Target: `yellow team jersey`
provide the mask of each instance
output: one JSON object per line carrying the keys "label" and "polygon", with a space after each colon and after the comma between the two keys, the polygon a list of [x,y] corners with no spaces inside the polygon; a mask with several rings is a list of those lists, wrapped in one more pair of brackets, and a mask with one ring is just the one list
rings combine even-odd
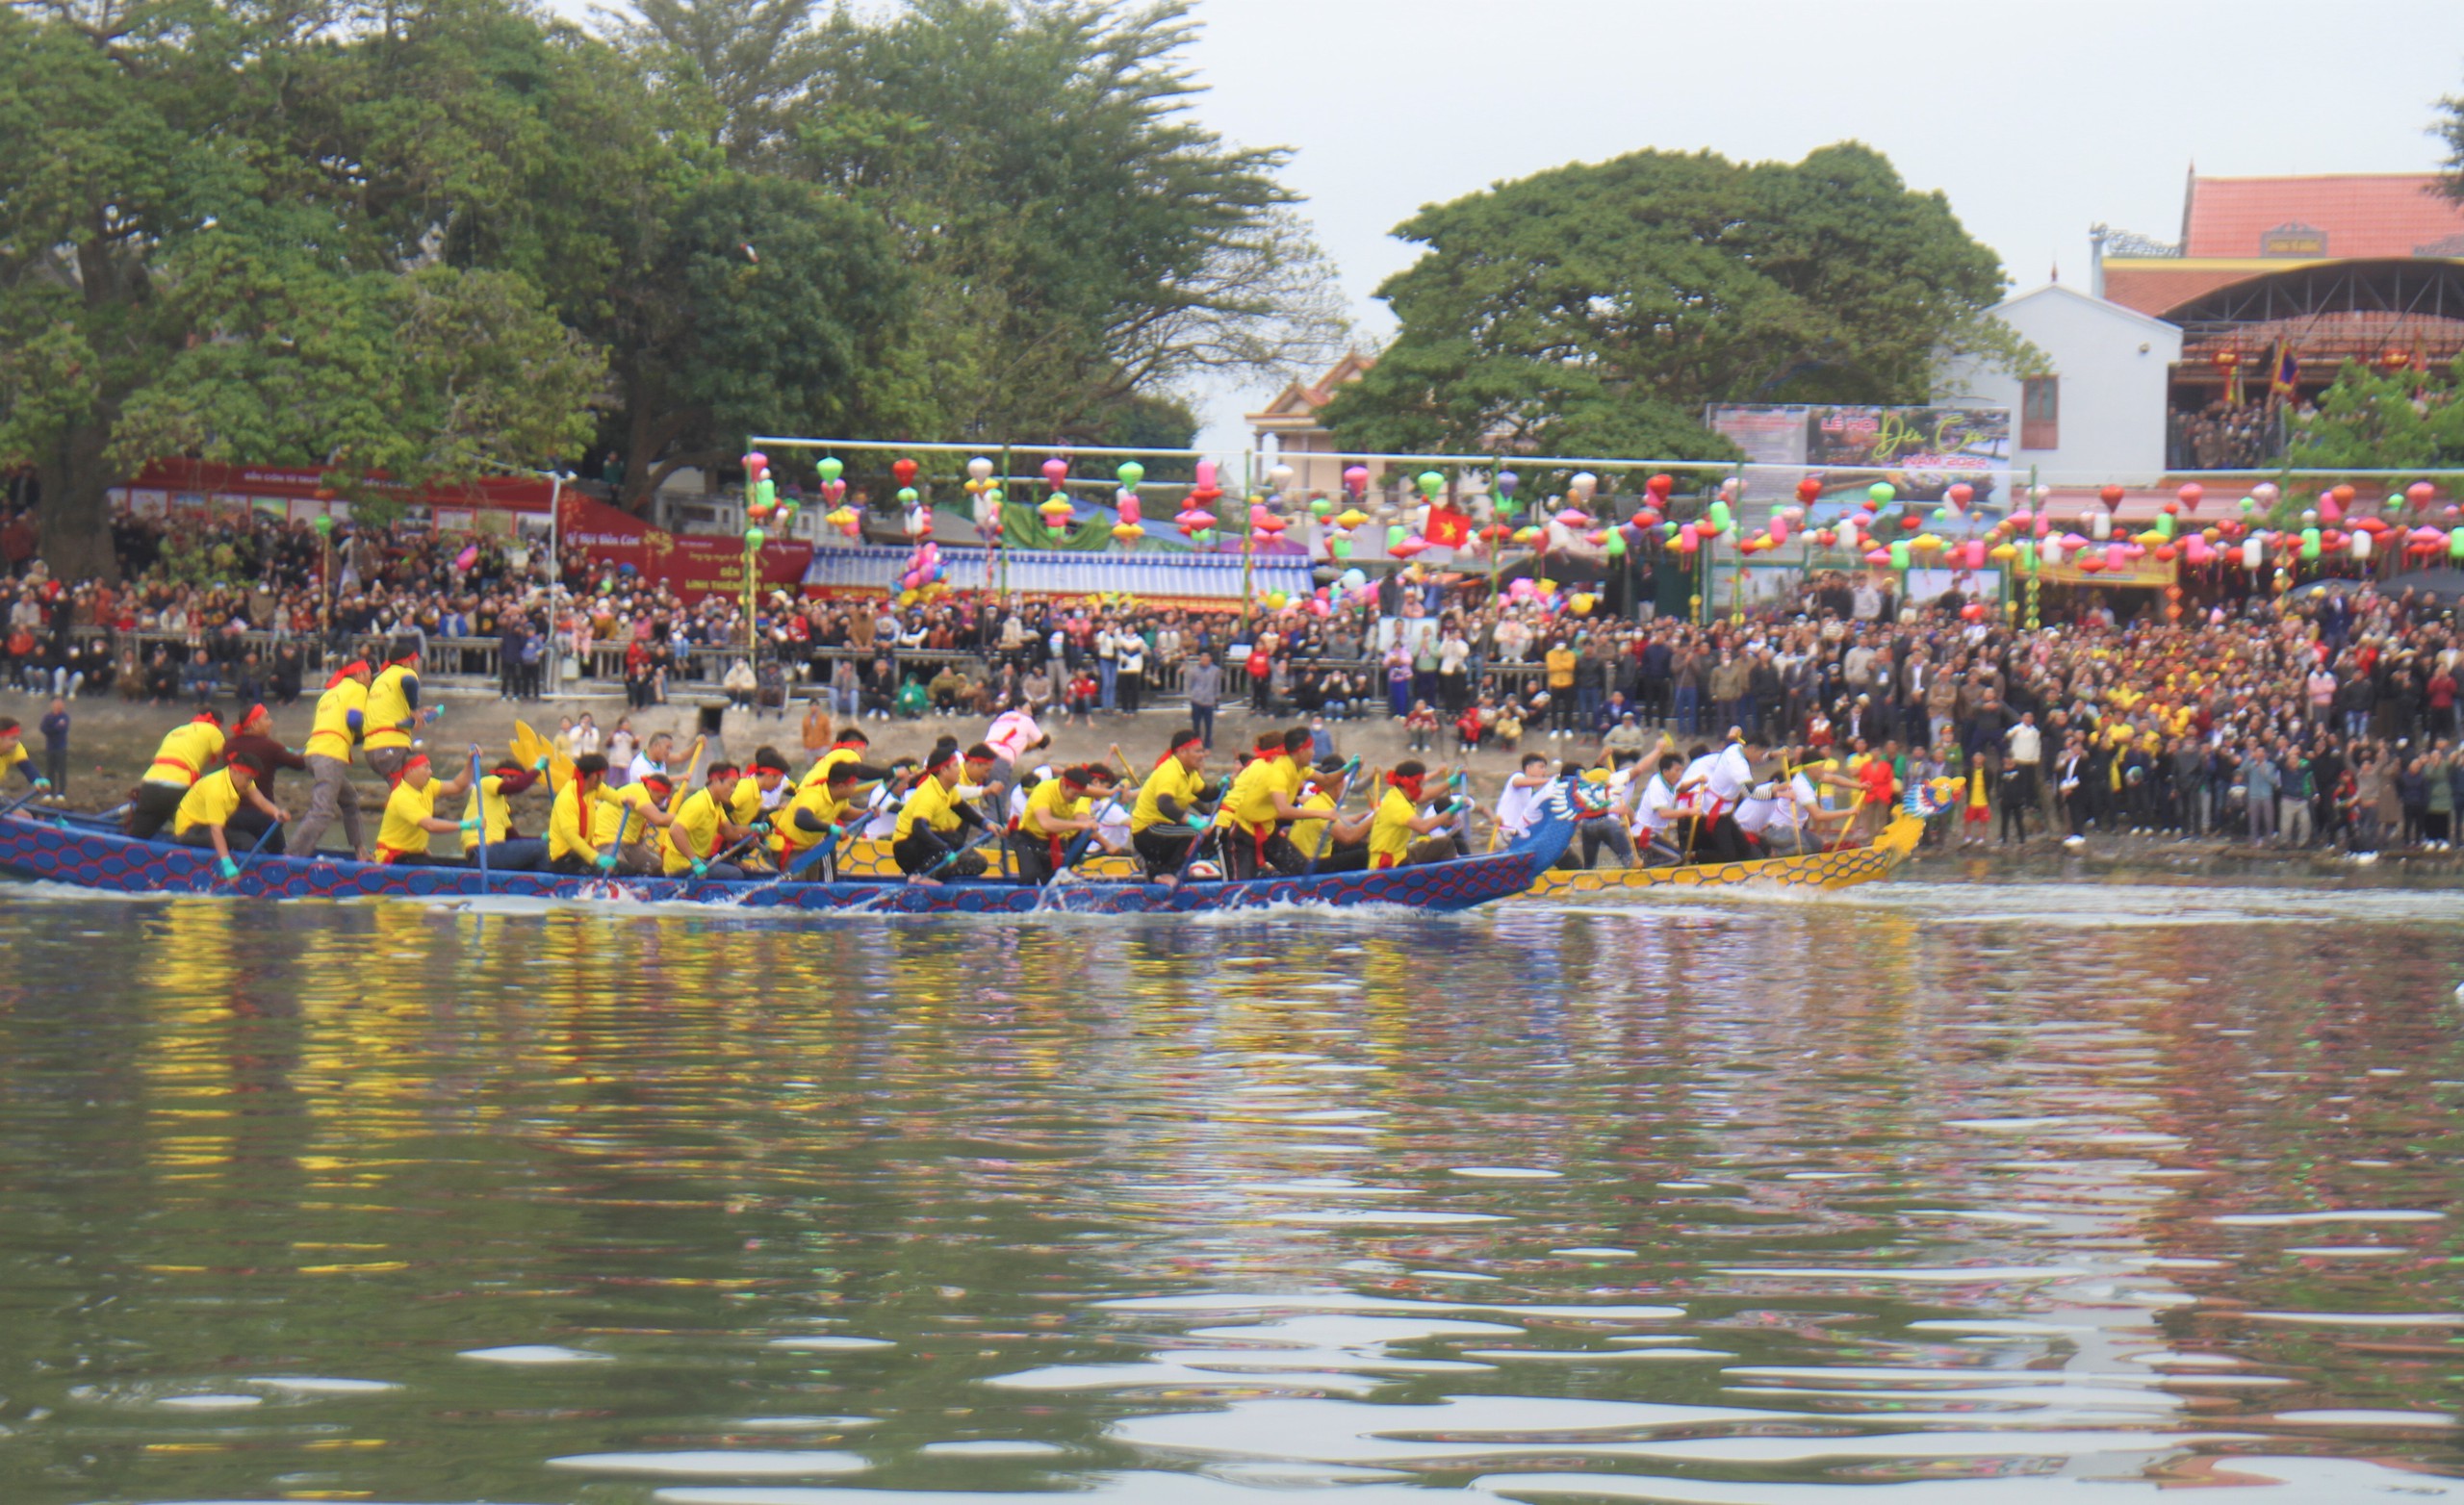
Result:
{"label": "yellow team jersey", "polygon": [[[553,798],[549,824],[550,857],[552,861],[568,857],[586,862],[596,858],[600,847],[585,829],[580,780],[570,780]],[[611,829],[617,797],[603,786],[593,788],[589,796],[594,816],[603,808],[608,812]]]}
{"label": "yellow team jersey", "polygon": [[826,784],[829,771],[837,764],[860,761],[862,749],[855,747],[833,747],[823,752],[813,766],[799,783],[799,787],[816,787]]}
{"label": "yellow team jersey", "polygon": [[[695,858],[706,862],[715,857],[723,811],[719,802],[706,787],[691,793],[675,812],[675,819],[664,835],[662,869],[668,877],[688,873]],[[690,836],[693,855],[687,856],[679,845],[678,832]]]}
{"label": "yellow team jersey", "polygon": [[313,729],[303,751],[306,756],[321,756],[348,762],[353,756],[354,738],[348,725],[348,714],[355,710],[365,713],[370,692],[354,678],[346,678],[321,695],[316,706]]}
{"label": "yellow team jersey", "polygon": [[1030,794],[1020,822],[1021,829],[1031,835],[1047,838],[1065,833],[1047,824],[1052,821],[1077,819],[1086,815],[1091,802],[1084,796],[1071,797],[1061,779],[1057,777],[1040,782]]}
{"label": "yellow team jersey", "polygon": [[797,811],[808,812],[825,826],[837,826],[843,821],[852,807],[850,804],[833,797],[825,783],[811,783],[798,789],[792,798],[777,811],[773,829],[779,839],[781,850],[792,857],[802,854],[825,838],[828,833],[804,830],[795,821]]}
{"label": "yellow team jersey", "polygon": [[143,781],[172,785],[184,788],[193,785],[224,749],[225,736],[221,727],[210,722],[193,721],[173,729],[163,738]]}
{"label": "yellow team jersey", "polygon": [[1164,812],[1160,801],[1166,797],[1175,801],[1183,812],[1182,820],[1191,820],[1193,808],[1205,782],[1202,776],[1186,768],[1178,757],[1168,757],[1145,778],[1134,804],[1130,825],[1133,832],[1172,822]]}
{"label": "yellow team jersey", "polygon": [[422,822],[434,818],[434,803],[444,785],[432,779],[423,788],[414,788],[406,779],[397,783],[385,805],[376,845],[388,858],[398,855],[427,855],[431,834]]}
{"label": "yellow team jersey", "polygon": [[393,748],[407,748],[411,742],[410,732],[399,725],[414,718],[404,682],[416,687],[418,677],[407,669],[399,666],[388,666],[376,675],[365,695],[363,745],[372,751]]}
{"label": "yellow team jersey", "polygon": [[761,817],[763,810],[763,793],[756,778],[748,774],[740,778],[732,794],[728,808],[728,818],[738,826],[748,826]]}
{"label": "yellow team jersey", "polygon": [[505,840],[510,825],[510,807],[502,789],[502,777],[491,774],[480,777],[466,801],[461,819],[481,821],[480,831],[464,833],[464,845],[466,850],[482,843],[493,844]]}
{"label": "yellow team jersey", "polygon": [[962,822],[957,810],[955,791],[943,786],[937,778],[927,777],[918,782],[900,810],[894,829],[893,841],[909,840],[919,823],[944,837],[960,829]]}
{"label": "yellow team jersey", "polygon": [[1419,815],[1415,803],[1399,789],[1390,786],[1385,792],[1375,812],[1368,840],[1372,868],[1388,868],[1401,863],[1416,836],[1411,824]]}
{"label": "yellow team jersey", "polygon": [[595,809],[592,838],[594,847],[603,849],[617,839],[621,826],[625,842],[642,841],[658,829],[645,812],[660,808],[657,800],[640,783],[625,785],[611,795],[603,790]]}
{"label": "yellow team jersey", "polygon": [[224,827],[239,809],[244,800],[226,767],[206,776],[192,784],[181,801],[174,817],[173,833],[175,838],[184,838],[191,829],[200,825]]}
{"label": "yellow team jersey", "polygon": [[1284,768],[1288,766],[1287,758],[1259,756],[1239,772],[1221,806],[1233,821],[1259,835],[1270,834],[1277,820],[1273,797],[1278,791],[1288,794],[1296,786],[1287,783]]}

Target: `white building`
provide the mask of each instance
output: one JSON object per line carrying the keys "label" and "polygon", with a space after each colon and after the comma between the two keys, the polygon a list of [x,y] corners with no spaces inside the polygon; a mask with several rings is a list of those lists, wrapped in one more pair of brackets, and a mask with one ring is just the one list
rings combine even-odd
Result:
{"label": "white building", "polygon": [[1938,361],[1933,387],[1937,405],[2006,407],[2014,414],[2013,469],[2021,485],[2032,467],[2045,483],[2116,481],[2162,475],[2166,468],[2169,382],[2180,355],[2184,331],[2178,326],[2057,283],[2012,298],[1989,311],[2044,354],[2050,373],[2025,377],[2013,375],[1967,356]]}

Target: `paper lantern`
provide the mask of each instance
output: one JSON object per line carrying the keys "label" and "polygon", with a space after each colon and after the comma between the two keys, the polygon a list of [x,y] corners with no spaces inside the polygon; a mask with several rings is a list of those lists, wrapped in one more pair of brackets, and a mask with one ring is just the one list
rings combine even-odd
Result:
{"label": "paper lantern", "polygon": [[2194,510],[2203,498],[2203,488],[2199,483],[2186,483],[2177,489],[2176,497],[2186,509]]}
{"label": "paper lantern", "polygon": [[1336,525],[1347,530],[1356,529],[1370,521],[1369,516],[1355,507],[1348,508],[1334,519]]}

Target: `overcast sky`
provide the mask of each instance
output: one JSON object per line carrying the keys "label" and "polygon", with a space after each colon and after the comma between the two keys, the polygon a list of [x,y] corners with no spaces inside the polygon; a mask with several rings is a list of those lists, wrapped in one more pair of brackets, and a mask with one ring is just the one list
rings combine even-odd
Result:
{"label": "overcast sky", "polygon": [[[1417,209],[1557,166],[1646,149],[1710,149],[1738,160],[1797,160],[1819,144],[1857,138],[1886,152],[1912,188],[1942,191],[1967,230],[1997,250],[2019,291],[2040,285],[2058,262],[2063,279],[2086,287],[2089,226],[2098,221],[2175,241],[2189,166],[2210,175],[2431,170],[2444,153],[2426,130],[2440,95],[2464,92],[2464,0],[2137,1],[2130,3],[1866,0],[1199,0],[1200,117],[1233,142],[1295,148],[1287,182],[1301,194],[1371,345],[1392,332],[1373,288],[1414,255],[1386,232]],[[1252,390],[1208,394],[1204,446],[1231,448],[1246,442],[1239,415],[1271,394]]]}

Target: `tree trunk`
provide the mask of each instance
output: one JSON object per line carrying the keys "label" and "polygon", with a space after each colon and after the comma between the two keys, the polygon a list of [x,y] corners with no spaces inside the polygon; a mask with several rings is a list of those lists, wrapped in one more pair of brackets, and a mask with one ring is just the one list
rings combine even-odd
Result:
{"label": "tree trunk", "polygon": [[70,425],[38,460],[37,473],[41,493],[39,550],[54,578],[70,582],[94,578],[116,584],[119,573],[112,540],[107,492],[114,478],[103,458],[110,425],[98,418],[90,418]]}

